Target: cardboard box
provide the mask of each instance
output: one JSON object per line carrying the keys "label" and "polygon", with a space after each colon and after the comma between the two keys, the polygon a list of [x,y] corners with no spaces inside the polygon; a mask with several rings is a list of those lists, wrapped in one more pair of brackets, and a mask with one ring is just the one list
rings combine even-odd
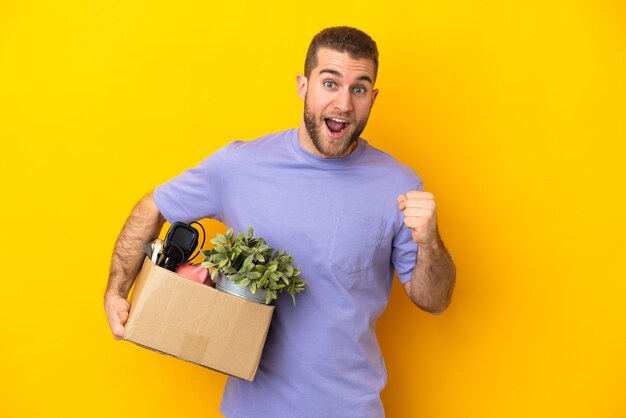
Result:
{"label": "cardboard box", "polygon": [[126,326],[124,339],[145,347],[234,376],[251,381],[254,377],[259,363],[273,313],[274,307],[249,301],[217,290],[211,287],[197,283],[153,264],[150,259],[146,258],[137,279],[131,302],[131,311]]}

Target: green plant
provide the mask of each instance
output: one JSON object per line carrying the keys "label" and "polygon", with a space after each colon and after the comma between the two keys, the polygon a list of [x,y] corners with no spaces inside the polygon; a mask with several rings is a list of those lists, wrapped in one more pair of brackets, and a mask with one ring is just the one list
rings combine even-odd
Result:
{"label": "green plant", "polygon": [[294,259],[283,251],[276,251],[268,246],[264,239],[259,237],[253,238],[253,228],[249,227],[246,234],[240,233],[235,236],[232,228],[228,229],[225,234],[218,234],[210,242],[215,245],[210,251],[203,250],[204,260],[201,265],[211,270],[211,277],[214,281],[219,273],[228,279],[243,287],[248,287],[251,293],[255,294],[258,289],[267,289],[267,294],[265,302],[267,305],[273,300],[277,299],[278,293],[285,291],[290,294],[295,306],[295,294],[302,291],[308,283],[300,277],[300,268],[294,268],[292,264]]}

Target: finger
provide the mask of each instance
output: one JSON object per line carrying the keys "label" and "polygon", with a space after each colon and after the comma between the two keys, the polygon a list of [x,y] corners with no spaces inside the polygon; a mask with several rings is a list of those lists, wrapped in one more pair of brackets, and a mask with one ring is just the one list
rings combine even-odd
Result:
{"label": "finger", "polygon": [[124,335],[124,327],[120,324],[113,324],[112,323],[111,328],[113,335],[113,337],[118,340],[123,339]]}
{"label": "finger", "polygon": [[408,208],[403,211],[405,217],[419,217],[423,218],[428,217],[432,217],[432,211],[428,210],[429,209],[417,208]]}
{"label": "finger", "polygon": [[406,197],[409,199],[415,198],[419,198],[432,200],[434,199],[434,195],[433,194],[429,192],[425,192],[414,190],[415,191],[410,191],[406,193]]}
{"label": "finger", "polygon": [[418,198],[414,198],[412,199],[408,199],[405,203],[405,207],[410,208],[418,208],[431,209],[431,210],[435,208],[435,202],[434,200]]}
{"label": "finger", "polygon": [[411,217],[409,218],[405,218],[404,221],[405,226],[410,229],[414,229],[418,228],[423,227],[424,223],[419,218],[415,217]]}

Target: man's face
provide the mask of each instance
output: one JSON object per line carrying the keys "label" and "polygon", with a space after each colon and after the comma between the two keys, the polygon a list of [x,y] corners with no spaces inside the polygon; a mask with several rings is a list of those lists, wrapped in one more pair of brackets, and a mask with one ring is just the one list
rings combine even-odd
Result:
{"label": "man's face", "polygon": [[378,91],[373,89],[374,77],[374,61],[369,59],[354,59],[349,54],[322,47],[317,53],[317,66],[312,70],[309,78],[298,76],[298,93],[305,101],[303,121],[308,135],[304,135],[303,146],[310,151],[325,158],[338,158],[348,155],[364,129]]}

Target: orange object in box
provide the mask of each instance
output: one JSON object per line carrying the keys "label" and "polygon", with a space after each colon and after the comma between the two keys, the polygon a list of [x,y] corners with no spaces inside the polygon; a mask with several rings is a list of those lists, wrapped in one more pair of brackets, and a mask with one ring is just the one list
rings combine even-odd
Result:
{"label": "orange object in box", "polygon": [[180,275],[194,281],[198,283],[202,283],[214,287],[214,284],[210,278],[208,272],[208,270],[200,265],[193,265],[188,262],[184,262],[177,268],[175,272]]}

